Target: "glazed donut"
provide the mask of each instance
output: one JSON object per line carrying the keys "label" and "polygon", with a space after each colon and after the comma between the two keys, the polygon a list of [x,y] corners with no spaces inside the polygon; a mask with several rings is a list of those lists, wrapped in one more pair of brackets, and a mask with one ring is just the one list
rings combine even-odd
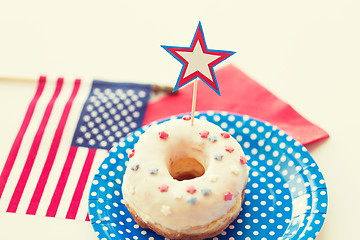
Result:
{"label": "glazed donut", "polygon": [[195,119],[192,127],[187,115],[182,119],[170,120],[160,124],[151,126],[139,139],[129,156],[129,160],[123,180],[122,189],[124,202],[136,222],[143,228],[148,228],[165,237],[172,239],[202,239],[212,237],[222,232],[239,214],[244,196],[244,190],[247,182],[249,170],[246,163],[246,159],[242,149],[237,141],[229,134],[216,125],[205,120]]}

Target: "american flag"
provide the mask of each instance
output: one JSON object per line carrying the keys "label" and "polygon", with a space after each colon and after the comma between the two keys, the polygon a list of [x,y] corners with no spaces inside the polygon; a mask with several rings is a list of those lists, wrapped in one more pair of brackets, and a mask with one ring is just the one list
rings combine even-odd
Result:
{"label": "american flag", "polygon": [[33,97],[24,113],[24,117],[21,125],[15,127],[19,129],[15,139],[9,139],[13,142],[6,159],[0,159],[0,211],[54,217],[83,220],[88,219],[87,208],[88,194],[92,179],[98,167],[112,146],[116,145],[121,137],[141,126],[151,90],[151,86],[131,83],[119,83],[99,81],[84,82],[79,79],[72,81],[66,81],[62,78],[58,78],[57,81],[49,81],[44,77],[40,77]]}

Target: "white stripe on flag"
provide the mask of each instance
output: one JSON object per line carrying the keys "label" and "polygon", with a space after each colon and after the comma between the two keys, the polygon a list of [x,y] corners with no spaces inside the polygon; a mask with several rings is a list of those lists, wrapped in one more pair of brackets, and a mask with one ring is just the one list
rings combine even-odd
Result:
{"label": "white stripe on flag", "polygon": [[56,217],[65,218],[72,200],[73,195],[76,187],[83,167],[88,153],[88,148],[79,147],[77,151],[76,156],[73,163],[67,183],[65,187],[64,192],[59,205],[58,210],[56,214]]}
{"label": "white stripe on flag", "polygon": [[54,92],[55,87],[57,83],[48,81],[45,86],[43,93],[40,97],[28,127],[26,131],[21,145],[15,162],[5,187],[0,203],[0,211],[5,212],[8,207],[16,186],[19,180],[21,173],[23,169],[30,150],[31,144],[25,144],[28,143],[32,143],[35,135],[39,127],[40,122],[43,117],[46,107],[50,100]]}
{"label": "white stripe on flag", "polygon": [[101,149],[97,149],[93,164],[88,178],[81,201],[79,207],[78,212],[76,216],[76,219],[81,220],[85,220],[88,212],[88,199],[91,186],[92,182],[92,180],[100,165],[107,155],[108,154],[106,150]]}
{"label": "white stripe on flag", "polygon": [[71,84],[64,82],[62,89],[58,98],[54,105],[54,107],[46,127],[35,161],[21,199],[18,208],[16,212],[25,214],[29,206],[29,204],[34,192],[46,160],[53,138],[64,108],[64,106],[72,91],[73,85],[73,81]]}
{"label": "white stripe on flag", "polygon": [[[61,140],[56,158],[48,179],[48,182],[45,187],[44,192],[39,205],[38,210],[36,215],[45,216],[49,206],[59,179],[66,160],[67,154],[69,151],[72,140],[77,124],[79,117],[85,101],[89,93],[91,86],[84,81],[81,84],[78,94],[74,101],[66,124],[63,135]],[[78,169],[79,173],[82,169]]]}

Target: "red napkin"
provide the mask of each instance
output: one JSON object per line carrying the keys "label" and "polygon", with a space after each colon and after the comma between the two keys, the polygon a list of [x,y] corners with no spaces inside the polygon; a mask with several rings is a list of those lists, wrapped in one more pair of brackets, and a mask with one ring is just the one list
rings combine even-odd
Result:
{"label": "red napkin", "polygon": [[[283,130],[303,144],[308,144],[330,136],[326,132],[303,117],[298,113],[288,104],[278,98],[258,83],[243,73],[232,64],[216,71],[216,75],[218,82],[221,95],[220,97],[206,85],[199,82],[198,87],[196,110],[198,111],[211,110],[226,111],[234,113],[245,114],[257,119],[269,122]],[[170,95],[158,101],[149,103],[145,115],[144,124],[179,113],[189,112],[191,108],[192,94],[192,83],[180,89],[178,95]]]}

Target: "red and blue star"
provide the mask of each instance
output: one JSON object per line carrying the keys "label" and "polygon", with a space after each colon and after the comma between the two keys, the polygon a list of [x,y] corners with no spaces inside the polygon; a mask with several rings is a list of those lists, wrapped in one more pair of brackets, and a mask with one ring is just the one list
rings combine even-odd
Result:
{"label": "red and blue star", "polygon": [[199,23],[192,41],[190,47],[161,46],[169,53],[182,64],[182,68],[180,72],[179,77],[175,86],[173,91],[175,91],[193,80],[197,78],[201,79],[204,82],[220,96],[220,92],[214,71],[214,67],[218,64],[226,59],[236,52],[221,50],[216,50],[208,49],[206,44],[202,27],[200,21]]}

